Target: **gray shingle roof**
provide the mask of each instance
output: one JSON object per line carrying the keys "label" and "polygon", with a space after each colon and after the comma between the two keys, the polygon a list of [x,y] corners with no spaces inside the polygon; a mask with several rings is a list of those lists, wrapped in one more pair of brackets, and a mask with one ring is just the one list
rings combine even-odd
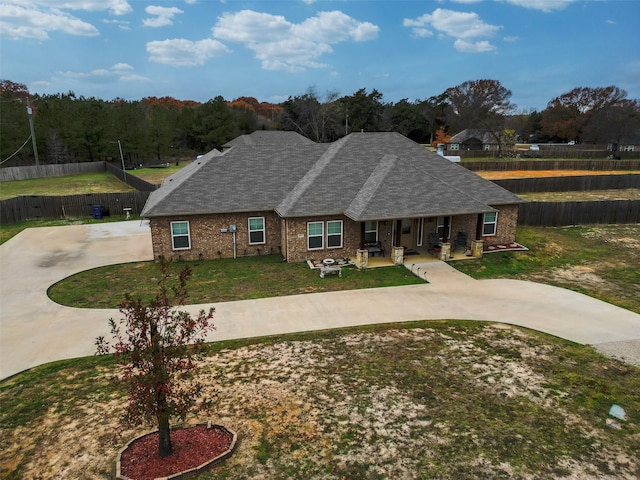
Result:
{"label": "gray shingle roof", "polygon": [[292,131],[257,130],[249,134],[239,136],[223,145],[224,150],[237,145],[279,145],[283,146],[290,145],[307,145],[315,143],[311,140],[296,132]]}
{"label": "gray shingle roof", "polygon": [[493,211],[493,206],[523,202],[519,197],[436,154],[430,152],[398,133],[354,133],[331,144],[290,145],[285,148],[274,145],[238,145],[222,154],[208,159],[177,178],[167,179],[159,189],[152,193],[141,215],[146,217],[274,210],[284,217],[305,217],[344,214],[356,221],[460,214]]}
{"label": "gray shingle roof", "polygon": [[466,142],[471,139],[477,139],[480,143],[485,144],[493,144],[498,143],[496,139],[488,130],[482,129],[466,129],[456,134],[448,140],[448,144],[455,143],[460,144]]}

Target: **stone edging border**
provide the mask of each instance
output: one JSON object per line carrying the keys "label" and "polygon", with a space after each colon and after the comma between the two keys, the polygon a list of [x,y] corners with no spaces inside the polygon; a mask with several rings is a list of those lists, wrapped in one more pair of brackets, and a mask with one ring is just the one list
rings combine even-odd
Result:
{"label": "stone edging border", "polygon": [[[217,427],[232,435],[231,443],[228,449],[216,457],[198,466],[191,469],[176,473],[167,477],[160,477],[154,480],[177,480],[182,478],[187,475],[195,473],[221,462],[225,460],[231,456],[235,450],[237,441],[237,433],[222,425],[216,424],[211,424],[211,422],[200,422],[200,423],[185,425],[178,425],[171,428],[172,430],[190,428],[197,426],[205,426],[209,428]],[[121,473],[121,456],[135,441],[146,436],[157,432],[157,429],[138,436],[128,442],[118,453],[116,460],[116,480],[133,480]]]}

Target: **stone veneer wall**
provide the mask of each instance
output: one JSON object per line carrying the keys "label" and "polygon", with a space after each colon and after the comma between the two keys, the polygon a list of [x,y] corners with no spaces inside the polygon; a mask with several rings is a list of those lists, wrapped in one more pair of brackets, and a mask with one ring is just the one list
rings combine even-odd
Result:
{"label": "stone veneer wall", "polygon": [[[229,233],[222,233],[220,229],[228,229],[230,224],[236,224],[236,257],[266,254],[277,254],[281,252],[280,219],[274,212],[255,212],[248,214],[190,215],[191,216],[153,218],[149,220],[152,236],[154,258],[158,259],[160,255],[170,259],[195,260],[199,259],[228,258],[233,258],[233,235]],[[173,250],[172,246],[170,225],[171,221],[188,221],[191,235],[191,248],[187,250]],[[248,237],[248,217],[265,217],[265,244],[250,245]]]}

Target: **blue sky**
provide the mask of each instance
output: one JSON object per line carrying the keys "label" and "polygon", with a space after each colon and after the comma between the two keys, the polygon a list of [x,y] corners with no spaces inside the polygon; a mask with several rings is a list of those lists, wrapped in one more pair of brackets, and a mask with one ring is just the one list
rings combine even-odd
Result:
{"label": "blue sky", "polygon": [[348,96],[361,88],[382,92],[385,101],[425,99],[470,79],[495,78],[513,93],[511,100],[521,110],[544,109],[548,101],[576,87],[617,86],[626,90],[630,98],[640,98],[640,1],[629,0],[259,0],[0,0],[0,78],[26,84],[32,93],[45,94],[75,92],[76,96],[134,100],[149,96],[170,96],[183,100],[205,101],[220,95],[229,101],[245,95],[276,104],[313,86],[321,97],[330,92]]}

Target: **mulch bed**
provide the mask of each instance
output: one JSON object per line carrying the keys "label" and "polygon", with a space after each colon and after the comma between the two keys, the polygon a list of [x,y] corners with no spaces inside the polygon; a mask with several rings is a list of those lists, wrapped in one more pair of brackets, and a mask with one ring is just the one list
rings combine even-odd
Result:
{"label": "mulch bed", "polygon": [[133,480],[151,480],[161,477],[165,477],[190,470],[212,460],[228,451],[232,445],[233,437],[227,430],[216,426],[209,428],[205,425],[199,425],[192,427],[176,429],[171,431],[171,438],[173,449],[173,454],[167,457],[160,457],[158,450],[158,433],[156,432],[146,435],[132,442],[121,454],[121,474]]}

